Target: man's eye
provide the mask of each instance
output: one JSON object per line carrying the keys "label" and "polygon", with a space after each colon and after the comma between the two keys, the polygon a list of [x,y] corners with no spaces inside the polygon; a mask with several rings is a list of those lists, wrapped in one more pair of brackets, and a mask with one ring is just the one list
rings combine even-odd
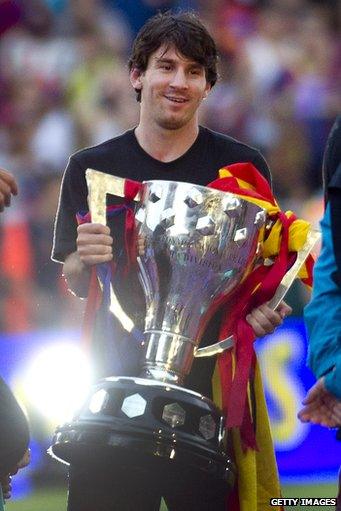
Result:
{"label": "man's eye", "polygon": [[162,64],[160,67],[162,68],[160,69],[169,70],[171,69],[171,66],[168,64]]}
{"label": "man's eye", "polygon": [[201,75],[201,70],[199,69],[192,69],[191,72],[192,75]]}

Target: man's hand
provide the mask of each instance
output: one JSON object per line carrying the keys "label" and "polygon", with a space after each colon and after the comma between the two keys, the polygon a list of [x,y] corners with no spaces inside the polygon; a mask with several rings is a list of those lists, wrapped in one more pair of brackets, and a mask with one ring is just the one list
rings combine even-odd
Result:
{"label": "man's hand", "polygon": [[63,273],[67,281],[68,286],[71,292],[79,297],[84,298],[88,295],[89,286],[91,275],[92,267],[97,264],[108,262],[113,259],[113,239],[110,234],[110,230],[108,226],[96,223],[85,223],[78,226],[77,231],[77,250],[66,257],[63,267]]}
{"label": "man's hand", "polygon": [[2,488],[3,496],[5,499],[9,499],[11,496],[12,491],[12,487],[11,482],[12,478],[11,476],[15,475],[18,471],[18,470],[23,468],[27,466],[29,464],[30,460],[30,451],[31,450],[27,449],[23,457],[18,463],[10,472],[11,473],[7,474],[0,479],[0,484]]}
{"label": "man's hand", "polygon": [[17,184],[12,174],[4,170],[5,169],[0,169],[0,212],[4,210],[4,208],[10,206],[11,200],[11,195],[17,195],[18,191]]}
{"label": "man's hand", "polygon": [[146,245],[146,236],[144,235],[139,235],[137,239],[137,253],[140,257],[144,255],[145,255]]}
{"label": "man's hand", "polygon": [[341,401],[329,392],[324,385],[324,379],[322,376],[308,392],[306,397],[303,401],[304,408],[298,413],[298,418],[303,422],[309,422],[332,428],[341,426]]}
{"label": "man's hand", "polygon": [[77,231],[78,234],[77,239],[77,252],[80,260],[86,268],[87,267],[102,263],[107,262],[113,259],[113,239],[110,233],[109,227],[101,224],[91,223],[86,223],[78,226]]}
{"label": "man's hand", "polygon": [[291,314],[292,309],[289,305],[282,301],[276,310],[272,310],[266,303],[254,309],[253,309],[251,313],[247,315],[246,319],[253,329],[256,337],[261,337],[273,333],[276,328],[283,323],[285,317]]}

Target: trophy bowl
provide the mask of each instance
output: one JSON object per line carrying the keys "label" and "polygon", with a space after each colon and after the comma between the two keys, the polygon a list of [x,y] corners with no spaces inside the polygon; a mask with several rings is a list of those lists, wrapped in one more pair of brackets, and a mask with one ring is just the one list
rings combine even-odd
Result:
{"label": "trophy bowl", "polygon": [[70,464],[98,463],[114,471],[125,467],[129,470],[148,470],[161,489],[184,485],[206,493],[225,492],[232,488],[235,480],[235,467],[227,452],[228,434],[225,429],[225,417],[213,402],[205,396],[183,387],[184,378],[189,374],[206,325],[222,303],[235,294],[238,298],[238,286],[256,265],[259,243],[266,217],[265,211],[251,202],[230,193],[188,183],[168,181],[148,181],[143,183],[141,192],[135,208],[136,235],[139,241],[138,274],[145,295],[146,309],[142,360],[139,374],[135,377],[115,376],[103,379],[93,386],[87,400],[75,415],[72,421],[57,428],[50,453],[58,459]]}

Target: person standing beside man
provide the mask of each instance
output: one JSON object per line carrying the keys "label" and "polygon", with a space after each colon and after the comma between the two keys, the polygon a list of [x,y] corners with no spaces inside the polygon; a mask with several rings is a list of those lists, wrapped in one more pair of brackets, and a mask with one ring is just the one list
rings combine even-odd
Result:
{"label": "person standing beside man", "polygon": [[[309,344],[308,353],[308,364],[318,380],[309,391],[303,403],[304,407],[297,415],[302,422],[310,422],[331,428],[340,428],[337,436],[341,441],[341,114],[336,120],[327,141],[323,164],[323,178],[325,205],[325,212],[321,222],[322,240],[322,248],[314,269],[314,282],[311,300],[304,310],[304,317],[307,330]],[[339,496],[337,509],[341,511],[341,470],[340,468]]]}
{"label": "person standing beside man", "polygon": [[[71,156],[63,178],[55,227],[52,259],[63,264],[63,272],[71,291],[81,297],[87,297],[92,267],[120,259],[124,243],[124,233],[118,219],[109,222],[110,226],[87,222],[77,225],[76,216],[88,210],[85,171],[90,168],[132,180],[168,180],[188,182],[204,186],[217,178],[219,169],[227,165],[243,162],[251,162],[270,183],[270,171],[262,155],[255,149],[228,136],[211,131],[198,123],[198,109],[216,82],[218,57],[215,42],[197,16],[191,13],[167,13],[154,16],[142,27],[134,42],[129,62],[130,80],[140,106],[139,125],[118,136],[94,147],[83,149]],[[120,474],[116,479],[96,472],[88,467],[71,467],[68,511],[108,511],[113,509],[150,511],[159,509],[161,495],[157,488],[152,488],[130,474]],[[275,312],[264,304],[252,311],[248,318],[256,336],[271,333],[292,310],[284,301]],[[139,328],[143,330],[144,308],[142,295],[128,279],[116,291],[125,311]],[[196,359],[185,385],[211,398],[211,379],[215,364],[213,359]],[[209,503],[202,502],[177,493],[175,487],[173,494],[164,496],[169,510],[223,510],[226,506],[225,497]],[[113,375],[112,361],[108,355],[104,327],[98,326],[92,348],[98,378]],[[204,344],[211,344],[218,339],[220,323],[219,313],[210,322],[203,337]],[[115,205],[115,199],[111,198],[109,204]],[[97,318],[101,324],[100,310]]]}
{"label": "person standing beside man", "polygon": [[[29,429],[26,417],[5,381],[0,376],[0,489],[5,499],[10,498],[12,489],[11,484],[11,476],[15,474],[19,469],[24,467],[29,463],[30,455],[28,448],[29,440]],[[10,206],[12,196],[18,194],[18,187],[13,175],[3,169],[0,169],[0,211],[2,212],[5,208]],[[0,495],[0,506],[2,500]]]}

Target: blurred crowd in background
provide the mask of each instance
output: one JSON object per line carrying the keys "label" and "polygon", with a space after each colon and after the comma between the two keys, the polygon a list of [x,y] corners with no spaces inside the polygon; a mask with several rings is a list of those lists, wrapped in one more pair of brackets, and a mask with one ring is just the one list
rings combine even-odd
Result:
{"label": "blurred crowd in background", "polygon": [[341,109],[341,80],[340,3],[336,0],[270,0],[0,0],[0,166],[12,172],[18,181],[20,192],[9,209],[1,216],[0,255],[0,331],[9,333],[48,327],[75,326],[75,318],[81,317],[82,303],[67,292],[61,274],[61,266],[50,261],[53,225],[61,178],[70,154],[83,147],[99,143],[136,125],[138,117],[138,106],[128,78],[127,61],[133,38],[146,19],[160,10],[191,9],[199,13],[218,43],[220,54],[220,79],[201,109],[201,123],[213,129],[230,135],[259,148],[267,159],[273,175],[275,193],[283,209],[291,209],[316,223],[322,214],[321,173],[322,156],[327,135],[336,115]]}

